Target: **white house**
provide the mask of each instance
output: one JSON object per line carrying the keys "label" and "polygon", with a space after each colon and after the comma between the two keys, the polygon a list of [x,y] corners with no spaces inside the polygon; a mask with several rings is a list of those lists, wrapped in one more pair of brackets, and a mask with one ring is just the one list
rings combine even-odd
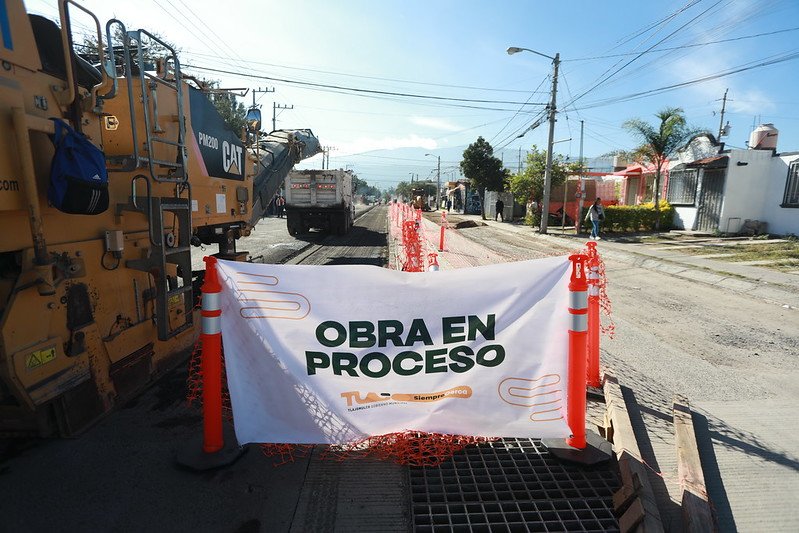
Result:
{"label": "white house", "polygon": [[692,139],[678,154],[678,160],[672,161],[669,170],[666,198],[676,209],[674,225],[682,229],[728,233],[739,232],[747,220],[765,223],[764,231],[773,234],[799,234],[799,152],[776,153],[778,132],[770,123],[757,128],[751,135],[748,149],[724,149],[724,144],[718,142],[711,134],[702,134]]}

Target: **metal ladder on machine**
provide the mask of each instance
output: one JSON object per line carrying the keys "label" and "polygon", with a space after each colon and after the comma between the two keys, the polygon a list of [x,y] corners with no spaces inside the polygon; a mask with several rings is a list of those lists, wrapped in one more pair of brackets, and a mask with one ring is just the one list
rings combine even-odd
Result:
{"label": "metal ladder on machine", "polygon": [[[191,190],[186,169],[186,138],[180,68],[176,52],[159,38],[143,30],[125,32],[125,75],[128,79],[131,119],[134,135],[134,158],[136,168],[147,167],[149,175],[138,174],[131,179],[131,195],[129,203],[118,206],[118,210],[137,211],[147,215],[150,252],[147,258],[126,261],[126,267],[150,273],[155,281],[154,293],[149,296],[155,300],[155,319],[159,340],[163,341],[174,337],[193,326],[193,309],[194,305],[190,243],[191,235]],[[140,83],[145,129],[145,154],[140,154],[135,127],[134,95],[130,53],[130,42],[135,40],[139,62],[143,58],[142,35],[169,50],[174,70],[174,82],[146,73],[143,64],[138,65],[138,76]],[[159,84],[173,90],[177,99],[178,140],[171,140],[159,136],[165,132],[158,123],[157,88]],[[159,143],[174,147],[178,153],[174,161],[160,160],[154,157],[154,147]],[[165,197],[151,195],[151,181],[174,184],[174,195]],[[182,322],[173,327],[170,320],[170,308],[175,300],[181,303]],[[137,184],[141,180],[146,186],[146,196],[137,195]],[[168,265],[175,265],[176,277],[168,274]],[[168,215],[171,219],[173,231],[169,231]],[[169,59],[163,64],[165,72]],[[178,234],[173,233],[176,225]]]}

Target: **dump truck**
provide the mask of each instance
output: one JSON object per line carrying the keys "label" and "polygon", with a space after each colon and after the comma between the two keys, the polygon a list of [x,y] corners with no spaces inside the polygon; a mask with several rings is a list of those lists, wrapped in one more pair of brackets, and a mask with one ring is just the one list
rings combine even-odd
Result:
{"label": "dump truck", "polygon": [[[243,259],[236,249],[236,240],[249,234],[294,163],[319,152],[319,143],[310,130],[273,132],[248,145],[222,120],[203,85],[183,75],[175,49],[146,30],[129,30],[116,18],[103,26],[91,12],[70,0],[59,0],[60,24],[39,15],[28,14],[21,0],[0,2],[6,24],[0,24],[0,139],[0,212],[7,228],[0,240],[0,435],[70,435],[80,432],[188,357],[199,335],[198,290],[203,271],[192,271],[191,250],[204,244],[217,246],[220,258]],[[73,32],[71,16],[94,21],[96,49],[93,58],[72,45],[79,32]]]}
{"label": "dump truck", "polygon": [[353,175],[350,170],[301,170],[289,172],[285,180],[285,191],[287,227],[290,235],[294,236],[307,232],[312,228],[318,229],[341,235],[348,233],[354,221],[353,186]]}

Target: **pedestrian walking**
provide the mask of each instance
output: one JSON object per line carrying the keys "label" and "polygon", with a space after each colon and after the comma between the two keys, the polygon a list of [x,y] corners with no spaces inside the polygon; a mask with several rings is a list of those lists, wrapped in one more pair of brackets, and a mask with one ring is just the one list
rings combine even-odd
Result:
{"label": "pedestrian walking", "polygon": [[282,218],[283,216],[286,202],[284,197],[281,195],[279,193],[276,199],[275,204],[277,208],[277,214],[278,218]]}
{"label": "pedestrian walking", "polygon": [[599,233],[599,229],[600,223],[604,221],[605,217],[604,210],[601,202],[601,198],[598,197],[588,211],[585,218],[585,221],[590,221],[592,224],[591,238],[595,240],[601,240]]}
{"label": "pedestrian walking", "polygon": [[504,202],[500,199],[499,198],[496,202],[495,207],[495,220],[496,222],[498,216],[504,223],[504,212],[503,214],[504,206]]}
{"label": "pedestrian walking", "polygon": [[451,212],[452,204],[452,200],[451,198],[447,198],[446,203],[447,213]]}

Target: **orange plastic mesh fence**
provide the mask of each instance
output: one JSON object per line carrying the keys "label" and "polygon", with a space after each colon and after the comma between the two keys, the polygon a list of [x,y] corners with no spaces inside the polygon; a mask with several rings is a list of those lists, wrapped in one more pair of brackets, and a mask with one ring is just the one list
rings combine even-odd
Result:
{"label": "orange plastic mesh fence", "polygon": [[308,456],[314,445],[298,444],[290,444],[268,443],[260,445],[261,451],[266,457],[273,458],[273,467],[282,466],[288,464],[293,463],[298,459]]}
{"label": "orange plastic mesh fence", "polygon": [[615,335],[615,323],[612,316],[612,303],[607,293],[607,288],[608,282],[606,272],[605,264],[600,254],[599,257],[599,282],[598,282],[600,298],[600,309],[605,314],[608,319],[605,324],[600,324],[601,332],[606,335],[611,339],[613,339]]}
{"label": "orange plastic mesh fence", "polygon": [[459,451],[470,445],[487,442],[496,439],[485,437],[444,434],[413,431],[404,431],[364,438],[345,445],[337,446],[331,446],[322,454],[322,458],[340,461],[361,458],[375,458],[383,460],[389,460],[400,464],[412,466],[435,466],[445,461]]}
{"label": "orange plastic mesh fence", "polygon": [[[608,318],[604,323],[600,322],[600,331],[610,339],[613,339],[615,335],[615,323],[612,316],[612,303],[608,295],[607,290],[608,283],[605,264],[600,253],[598,253],[599,279],[598,283],[600,300],[599,299],[600,311]],[[572,253],[579,254],[589,255],[589,250],[586,246]]]}
{"label": "orange plastic mesh fence", "polygon": [[[199,336],[195,344],[188,368],[187,385],[187,401],[190,406],[202,409],[203,398],[202,397],[203,386],[202,373],[202,336]],[[232,421],[232,410],[225,369],[224,350],[224,346],[222,349],[222,412],[226,420]]]}

